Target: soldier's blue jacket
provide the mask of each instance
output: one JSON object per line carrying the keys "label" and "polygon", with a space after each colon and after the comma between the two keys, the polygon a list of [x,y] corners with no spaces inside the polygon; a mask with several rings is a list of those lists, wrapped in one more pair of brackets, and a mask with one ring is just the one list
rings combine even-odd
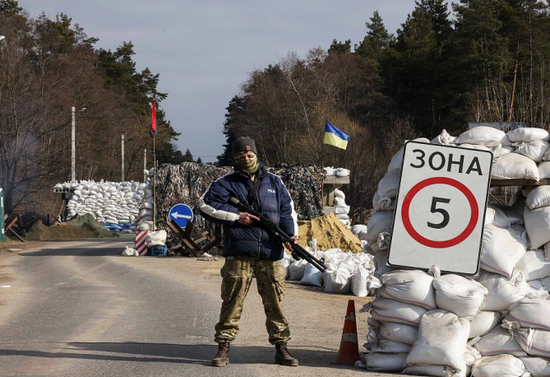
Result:
{"label": "soldier's blue jacket", "polygon": [[224,225],[224,238],[223,242],[224,256],[247,255],[276,260],[282,259],[284,250],[280,240],[270,232],[261,227],[260,223],[255,221],[251,225],[245,226],[238,223],[239,215],[237,208],[228,203],[232,196],[257,211],[265,215],[284,232],[288,235],[297,235],[297,218],[291,197],[280,178],[276,175],[268,172],[264,165],[260,162],[261,182],[253,199],[247,200],[248,193],[253,188],[253,183],[247,174],[235,168],[233,172],[229,173],[213,182],[201,197],[199,201],[199,207],[202,215],[208,220],[219,223]]}

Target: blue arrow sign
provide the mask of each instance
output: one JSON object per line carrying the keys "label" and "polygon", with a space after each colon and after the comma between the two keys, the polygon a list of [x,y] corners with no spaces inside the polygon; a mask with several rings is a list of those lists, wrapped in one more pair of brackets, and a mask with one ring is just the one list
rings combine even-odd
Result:
{"label": "blue arrow sign", "polygon": [[170,209],[169,214],[169,220],[172,220],[182,228],[186,226],[187,222],[193,220],[193,213],[190,207],[184,204],[176,204]]}

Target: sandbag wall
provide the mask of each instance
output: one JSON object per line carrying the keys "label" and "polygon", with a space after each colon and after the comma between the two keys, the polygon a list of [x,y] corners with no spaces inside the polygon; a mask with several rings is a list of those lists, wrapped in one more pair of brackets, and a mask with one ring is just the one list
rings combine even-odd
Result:
{"label": "sandbag wall", "polygon": [[99,182],[82,180],[77,182],[68,182],[56,184],[53,190],[70,193],[66,206],[67,210],[67,218],[69,219],[89,213],[99,222],[112,232],[131,233],[135,233],[135,223],[138,218],[138,208],[146,195],[147,183],[131,181],[127,182],[117,182],[101,181]]}
{"label": "sandbag wall", "polygon": [[[550,287],[550,257],[549,253],[550,231],[550,192],[547,185],[520,189],[508,205],[490,203],[486,209],[480,268],[480,272],[475,278],[452,274],[442,275],[435,265],[430,271],[396,269],[388,267],[386,263],[403,154],[403,148],[393,158],[373,200],[374,213],[367,225],[367,251],[373,254],[381,287],[377,290],[375,299],[362,309],[371,312],[370,329],[365,346],[368,352],[366,358],[367,369],[386,372],[401,372],[414,375],[445,376],[550,376],[550,303],[548,291]],[[548,132],[538,128],[519,128],[506,133],[489,127],[476,127],[454,138],[444,131],[432,141],[424,138],[415,141],[489,150],[494,154],[492,179],[518,179],[532,181],[549,178],[550,152],[548,148]]]}
{"label": "sandbag wall", "polygon": [[322,287],[325,292],[341,294],[352,294],[358,297],[365,297],[373,294],[380,285],[379,279],[374,276],[375,266],[373,256],[367,253],[360,252],[356,253],[342,251],[341,249],[335,248],[324,251],[316,249],[314,239],[310,244],[311,246],[306,248],[316,259],[323,259],[327,268],[325,272],[321,272],[304,260],[294,260],[289,254],[285,254],[282,264],[287,270],[287,274],[286,279],[292,281],[298,281],[298,284],[311,286]]}

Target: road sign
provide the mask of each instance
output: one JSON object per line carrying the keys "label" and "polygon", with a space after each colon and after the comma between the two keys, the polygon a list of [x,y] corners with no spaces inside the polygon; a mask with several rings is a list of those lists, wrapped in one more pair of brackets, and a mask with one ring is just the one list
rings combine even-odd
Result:
{"label": "road sign", "polygon": [[411,141],[405,145],[401,175],[388,258],[390,266],[428,269],[437,263],[441,271],[468,274],[477,274],[481,250],[484,221],[490,183],[492,160],[492,153],[488,151],[447,146],[420,143]]}
{"label": "road sign", "polygon": [[176,204],[170,209],[168,218],[173,221],[177,224],[182,228],[186,227],[187,222],[193,220],[193,213],[190,207],[184,204]]}

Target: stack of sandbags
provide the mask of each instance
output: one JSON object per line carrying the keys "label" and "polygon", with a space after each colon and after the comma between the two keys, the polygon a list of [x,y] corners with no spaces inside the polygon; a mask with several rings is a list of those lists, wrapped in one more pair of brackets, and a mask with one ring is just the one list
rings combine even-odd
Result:
{"label": "stack of sandbags", "polygon": [[[419,292],[416,296],[407,284],[422,283],[425,271],[412,278],[408,277],[414,270],[407,270],[406,277],[395,278],[404,270],[389,269],[381,257],[376,271],[382,283],[373,302],[363,309],[371,311],[371,332],[367,338],[367,369],[380,371],[439,376],[550,376],[550,325],[547,314],[550,309],[548,290],[550,286],[550,222],[545,214],[550,192],[546,186],[520,189],[510,205],[490,204],[486,207],[479,274],[466,277],[455,274],[440,275],[434,267],[431,288],[416,288]],[[482,127],[478,127],[454,138],[445,133],[431,142],[487,150],[494,152],[493,179],[522,179],[534,181],[539,179],[537,164],[544,165],[547,148],[548,133],[537,129],[520,129],[507,132]],[[395,198],[388,187],[389,175],[381,181],[374,205],[376,210],[368,225],[368,249],[376,253],[387,248],[387,240],[391,232],[392,217],[380,215],[385,208],[395,208]],[[402,150],[392,159],[388,172],[401,166],[402,156]],[[382,201],[380,192],[389,192]],[[435,309],[432,299],[431,289],[435,298]]]}
{"label": "stack of sandbags", "polygon": [[67,182],[55,185],[54,189],[67,191],[70,197],[67,203],[67,218],[71,218],[89,213],[99,222],[113,232],[133,233],[135,230],[134,224],[138,215],[138,208],[143,199],[147,185],[146,183],[130,181],[131,182],[82,181],[77,182]]}
{"label": "stack of sandbags", "polygon": [[307,246],[306,250],[312,253],[313,256],[318,259],[323,259],[327,269],[323,273],[308,263],[304,259],[298,260],[291,259],[283,263],[287,268],[287,280],[298,280],[299,284],[323,287],[324,291],[332,293],[347,294],[351,293],[358,297],[365,297],[374,292],[380,285],[378,279],[373,275],[374,269],[374,264],[372,255],[361,253],[344,252],[340,249],[336,248],[324,251],[314,250]]}
{"label": "stack of sandbags", "polygon": [[[471,129],[454,138],[445,131],[431,141],[425,138],[416,139],[413,141],[443,145],[457,146],[491,151],[493,155],[492,179],[519,179],[535,182],[544,177],[550,177],[550,151],[548,147],[549,132],[539,128],[519,128],[506,132],[491,127],[480,126]],[[525,189],[516,196],[512,205],[513,209],[507,210],[517,213],[511,218],[512,224],[498,223],[494,226],[506,229],[502,231],[493,227],[485,228],[489,234],[493,234],[496,242],[500,233],[511,239],[529,236],[521,242],[533,250],[546,246],[550,241],[550,188],[545,186],[535,188]],[[377,191],[373,197],[373,206],[374,212],[368,223],[367,236],[368,247],[365,249],[374,255],[377,262],[377,271],[379,275],[392,268],[386,265],[388,249],[393,222],[393,212],[395,208],[404,151],[404,146],[393,157],[384,176],[379,182]],[[508,275],[522,253],[520,249],[510,249],[512,260],[506,260],[505,256],[500,256],[500,260],[493,261],[490,254],[485,256],[488,261],[507,265]]]}
{"label": "stack of sandbags", "polygon": [[[350,228],[351,224],[351,220],[349,216],[350,206],[345,203],[345,196],[344,192],[337,188],[334,191],[334,212],[338,219],[340,219],[344,225]],[[343,168],[323,167],[326,176],[335,176],[340,177],[349,176],[351,170]]]}
{"label": "stack of sandbags", "polygon": [[364,308],[372,313],[371,328],[365,347],[369,352],[366,357],[367,368],[371,370],[390,372],[404,372],[409,374],[463,376],[469,375],[469,368],[479,356],[479,352],[467,344],[471,331],[471,324],[478,312],[487,290],[477,282],[457,275],[451,274],[441,276],[436,268],[435,276],[419,270],[396,270],[384,273],[381,278],[382,285],[375,300]]}
{"label": "stack of sandbags", "polygon": [[492,152],[494,157],[492,169],[492,178],[497,179],[522,179],[532,181],[537,181],[541,178],[539,172],[538,163],[545,161],[550,160],[550,154],[548,154],[548,143],[549,135],[546,130],[538,128],[519,128],[506,132],[491,127],[482,126],[471,129],[461,134],[454,140],[454,144],[463,147],[488,150]]}
{"label": "stack of sandbags", "polygon": [[349,216],[350,206],[346,204],[345,200],[345,196],[344,192],[338,189],[334,189],[334,212],[336,216],[346,227],[351,228],[351,220]]}
{"label": "stack of sandbags", "polygon": [[365,243],[367,243],[367,225],[363,224],[353,224],[355,225],[351,225],[350,229],[353,234],[361,241]]}
{"label": "stack of sandbags", "polygon": [[401,372],[405,368],[407,356],[418,336],[418,326],[423,315],[436,307],[434,291],[432,283],[433,277],[420,270],[395,270],[383,274],[381,278],[381,286],[374,301],[366,306],[365,310],[370,310],[371,316],[369,320],[370,329],[365,347],[369,352],[366,357],[366,364],[368,369],[377,371],[394,372]]}

